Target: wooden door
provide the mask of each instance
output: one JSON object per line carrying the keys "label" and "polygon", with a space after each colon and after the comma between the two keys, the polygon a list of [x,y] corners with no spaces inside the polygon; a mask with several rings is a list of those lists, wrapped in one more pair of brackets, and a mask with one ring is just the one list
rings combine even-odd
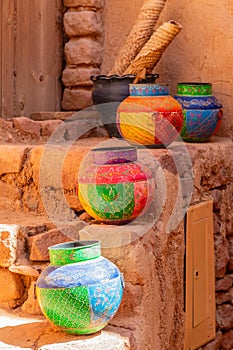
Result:
{"label": "wooden door", "polygon": [[60,79],[62,71],[63,53],[63,42],[62,38],[63,18],[63,0],[0,0],[0,55],[0,117],[5,118],[10,118],[23,115],[30,118],[31,114],[35,112],[46,111],[59,111],[61,104],[61,94],[62,92]]}

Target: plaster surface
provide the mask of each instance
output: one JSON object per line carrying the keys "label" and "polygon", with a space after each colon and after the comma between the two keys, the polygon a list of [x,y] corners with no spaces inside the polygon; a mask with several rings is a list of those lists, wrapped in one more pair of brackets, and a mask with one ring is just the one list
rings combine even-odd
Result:
{"label": "plaster surface", "polygon": [[[183,81],[194,82],[208,82],[213,84],[213,93],[223,105],[224,111],[224,119],[218,134],[222,136],[229,136],[233,139],[233,117],[231,112],[231,108],[233,95],[233,71],[232,67],[233,59],[233,29],[232,25],[233,15],[233,0],[227,0],[218,1],[208,0],[204,1],[200,0],[178,0],[175,2],[171,0],[167,1],[157,23],[156,27],[166,21],[172,19],[178,21],[182,26],[182,30],[166,50],[156,67],[155,71],[160,74],[160,82],[166,82],[170,84],[172,94],[176,94],[176,84]],[[105,17],[105,36],[104,57],[102,67],[102,73],[107,74],[114,62],[116,55],[124,43],[127,35],[132,27],[136,19],[144,0],[133,0],[129,1],[119,0],[106,0]]]}

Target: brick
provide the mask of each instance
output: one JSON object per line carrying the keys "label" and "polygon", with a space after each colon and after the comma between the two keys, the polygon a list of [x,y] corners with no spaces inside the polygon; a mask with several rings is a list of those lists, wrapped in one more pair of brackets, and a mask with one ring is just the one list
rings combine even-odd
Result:
{"label": "brick", "polygon": [[64,4],[64,6],[69,7],[89,7],[99,9],[104,7],[104,0],[63,0]]}
{"label": "brick", "polygon": [[8,269],[4,268],[0,268],[0,285],[3,286],[8,286],[5,288],[0,288],[0,302],[13,301],[21,298],[24,292],[24,289],[23,282],[20,276],[9,271]]}
{"label": "brick", "polygon": [[11,145],[3,144],[5,145],[0,145],[0,175],[10,173],[16,173],[20,172],[26,155],[27,150],[26,146],[15,145]]}
{"label": "brick", "polygon": [[66,12],[64,15],[64,28],[67,35],[69,37],[79,36],[96,35],[100,34],[102,31],[102,26],[98,21],[98,19],[96,13],[92,11],[82,11],[78,12],[70,11],[71,12]]}
{"label": "brick", "polygon": [[72,89],[67,89],[67,87],[64,91],[63,97],[62,106],[64,110],[77,110],[84,109],[89,107],[93,104],[92,99],[92,91],[87,89],[82,88]]}
{"label": "brick", "polygon": [[21,132],[19,133],[30,135],[32,139],[39,139],[40,137],[40,125],[34,121],[26,117],[17,117],[19,118],[15,118],[11,121],[13,121],[14,128]]}
{"label": "brick", "polygon": [[90,38],[81,38],[79,39],[72,39],[68,41],[69,42],[65,44],[65,53],[66,61],[67,65],[71,67],[75,67],[82,64],[91,65],[95,66],[95,64],[99,66],[102,62],[103,50],[101,43],[97,42],[97,41]]}
{"label": "brick", "polygon": [[91,76],[99,75],[100,71],[98,68],[91,68],[93,67],[85,68],[81,67],[75,68],[70,68],[68,67],[63,71],[62,80],[65,86],[74,86],[83,85],[92,86],[93,84],[91,80],[90,79]]}
{"label": "brick", "polygon": [[19,226],[15,225],[10,225],[0,224],[0,266],[4,267],[8,267],[14,263],[16,259],[17,251],[17,239],[19,230]]}
{"label": "brick", "polygon": [[57,244],[69,241],[71,240],[68,238],[58,230],[57,229],[53,229],[41,234],[34,236],[32,236],[27,239],[30,255],[30,260],[35,261],[49,261],[49,254],[48,247]]}

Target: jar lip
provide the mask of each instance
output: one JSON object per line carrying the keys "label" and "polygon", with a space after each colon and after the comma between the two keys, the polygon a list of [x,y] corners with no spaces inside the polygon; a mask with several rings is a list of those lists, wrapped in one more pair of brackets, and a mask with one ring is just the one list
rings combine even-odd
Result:
{"label": "jar lip", "polygon": [[137,148],[134,146],[118,146],[120,147],[115,147],[97,148],[92,150],[93,154],[93,160],[95,164],[100,164],[104,165],[115,164],[133,162],[137,160]]}
{"label": "jar lip", "polygon": [[108,152],[108,151],[112,152],[116,152],[116,153],[120,152],[125,151],[127,152],[131,150],[133,151],[137,149],[137,147],[135,146],[115,146],[111,147],[106,147],[96,148],[92,149],[92,152]]}
{"label": "jar lip", "polygon": [[99,245],[100,243],[100,241],[96,240],[88,240],[86,241],[75,241],[62,243],[58,244],[48,247],[48,249],[52,251],[53,250],[69,250],[73,248],[77,248],[82,249],[86,248],[91,247],[94,245]]}
{"label": "jar lip", "polygon": [[198,82],[180,82],[176,85],[183,85],[198,86],[207,86],[207,85],[211,86],[212,84],[213,83]]}
{"label": "jar lip", "polygon": [[140,83],[136,84],[129,84],[129,86],[140,86],[138,87],[147,86],[160,86],[169,87],[170,85],[170,83]]}
{"label": "jar lip", "polygon": [[[135,77],[136,79],[136,74],[132,74],[118,75],[117,74],[109,75],[99,74],[101,75],[94,75],[90,76],[90,80],[94,81],[101,80],[110,80],[114,79],[121,80],[128,78],[134,79]],[[159,74],[157,73],[146,74],[146,79],[153,78],[157,79],[158,77],[159,79]]]}

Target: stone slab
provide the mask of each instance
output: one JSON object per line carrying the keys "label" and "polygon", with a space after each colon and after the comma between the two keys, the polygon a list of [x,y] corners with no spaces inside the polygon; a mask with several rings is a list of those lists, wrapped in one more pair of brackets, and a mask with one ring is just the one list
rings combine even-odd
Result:
{"label": "stone slab", "polygon": [[35,121],[40,121],[57,120],[65,120],[70,117],[74,114],[73,110],[72,112],[40,112],[32,113],[31,115],[31,119]]}
{"label": "stone slab", "polygon": [[0,349],[23,349],[54,350],[75,350],[73,349],[82,350],[130,350],[129,339],[125,336],[108,330],[108,326],[102,331],[95,334],[87,336],[76,336],[67,334],[56,329],[42,316],[34,317],[24,317],[22,313],[12,312],[6,310],[0,309]]}

